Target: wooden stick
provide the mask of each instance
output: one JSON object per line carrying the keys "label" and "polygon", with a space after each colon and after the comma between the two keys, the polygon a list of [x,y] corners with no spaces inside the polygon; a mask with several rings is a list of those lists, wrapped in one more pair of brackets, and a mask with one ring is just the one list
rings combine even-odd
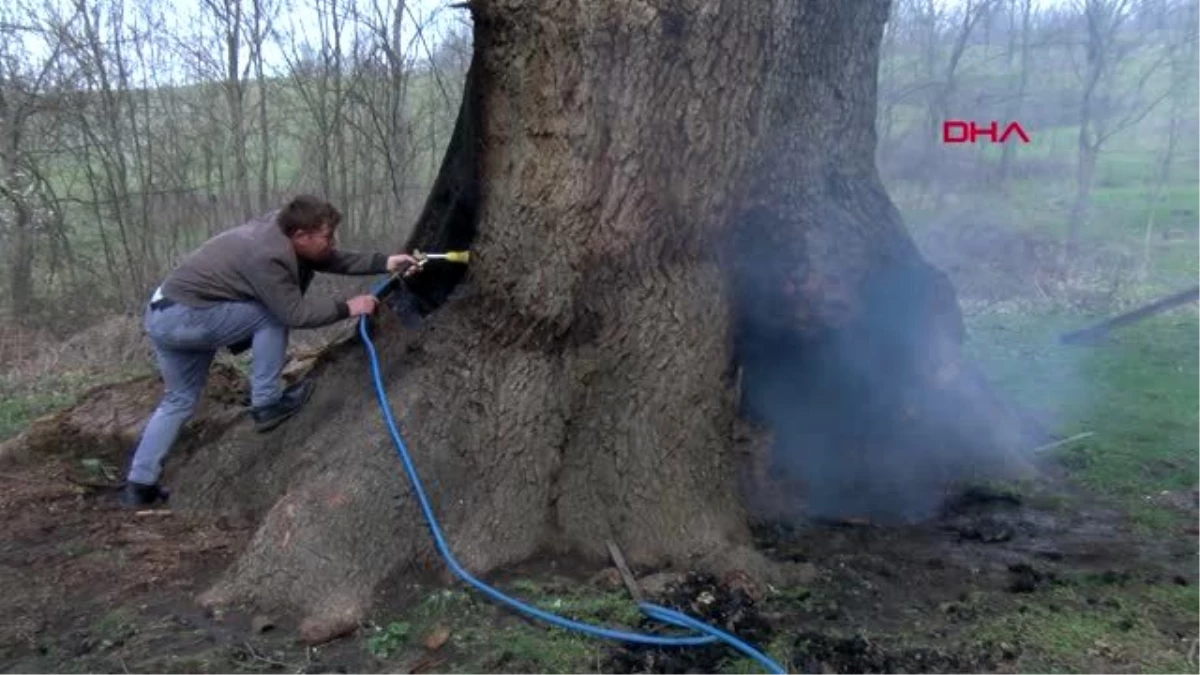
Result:
{"label": "wooden stick", "polygon": [[115,491],[123,488],[123,484],[108,484],[91,482],[77,479],[69,475],[64,475],[63,478],[68,482],[81,487],[98,490]]}
{"label": "wooden stick", "polygon": [[249,655],[256,660],[274,666],[290,669],[290,665],[264,656],[259,654],[248,641],[243,641],[244,648]]}
{"label": "wooden stick", "polygon": [[625,560],[620,550],[614,542],[610,540],[606,540],[606,545],[627,589],[628,589],[634,601],[640,604],[644,601],[643,596],[631,571],[627,565]]}
{"label": "wooden stick", "polygon": [[1093,342],[1104,336],[1114,328],[1134,323],[1152,315],[1160,313],[1178,305],[1197,300],[1200,296],[1200,285],[1158,300],[1092,326],[1067,333],[1060,336],[1060,343],[1065,344],[1085,344]]}
{"label": "wooden stick", "polygon": [[1084,432],[1067,438],[1034,448],[1031,452],[1038,453],[1048,450],[1094,435],[1094,432]]}

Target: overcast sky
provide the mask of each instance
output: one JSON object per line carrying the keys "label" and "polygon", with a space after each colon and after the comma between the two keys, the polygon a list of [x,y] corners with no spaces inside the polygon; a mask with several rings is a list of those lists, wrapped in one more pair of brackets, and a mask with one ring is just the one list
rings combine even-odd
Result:
{"label": "overcast sky", "polygon": [[[415,36],[414,25],[426,25],[432,21],[432,26],[426,26],[435,33],[444,29],[449,22],[461,20],[469,14],[466,9],[450,7],[462,0],[410,0],[405,4],[411,14],[405,21],[403,28],[406,44]],[[316,23],[316,13],[312,8],[314,3],[322,0],[297,0],[298,7],[294,8],[281,19],[284,23],[311,27],[310,37],[313,41],[317,41]],[[1034,9],[1069,6],[1078,0],[1033,0]],[[935,5],[949,9],[958,9],[970,2],[979,2],[979,0],[934,0]],[[375,0],[386,6],[390,0]],[[846,0],[818,0],[828,2],[838,2]]]}
{"label": "overcast sky", "polygon": [[[466,9],[450,7],[460,0],[410,0],[405,3],[406,15],[402,24],[402,40],[409,58],[418,62],[427,60],[431,50],[449,28],[470,18]],[[211,19],[205,17],[202,3],[195,0],[153,0],[148,4],[160,13],[171,35],[205,33],[205,44],[212,45],[206,51],[218,73],[223,56],[223,47]],[[293,35],[299,42],[320,45],[320,15],[315,8],[316,4],[330,4],[330,0],[283,0],[289,7],[279,12],[274,26],[286,35]],[[195,73],[175,73],[159,69],[151,74],[142,72],[135,63],[135,81],[152,85],[192,79]],[[268,70],[273,74],[284,72],[289,54],[274,42],[265,46],[264,54]],[[396,0],[359,0],[361,11],[371,16],[388,13]],[[141,17],[140,0],[125,0],[126,5],[124,18],[127,23],[142,28],[146,22]],[[35,59],[47,55],[49,51],[38,35],[24,34],[18,39],[34,53]],[[1033,0],[1036,7],[1067,6],[1076,0]],[[69,16],[71,0],[50,0],[48,6],[57,6],[61,16]],[[0,21],[23,23],[24,17],[11,15],[0,0]],[[948,9],[961,7],[971,0],[934,0],[936,4]],[[345,48],[349,50],[349,39],[345,39]],[[821,0],[836,3],[843,0]]]}
{"label": "overcast sky", "polygon": [[[428,59],[427,48],[431,49],[439,41],[440,35],[454,23],[469,17],[468,10],[449,6],[460,0],[409,0],[405,5],[406,15],[401,25],[402,43],[418,60]],[[313,8],[314,0],[298,0],[298,7],[280,16],[280,27],[312,44],[321,44],[318,13]],[[384,13],[390,12],[388,5],[394,5],[394,0],[375,0],[371,5],[380,4]],[[281,55],[266,53],[267,58],[276,61]],[[373,6],[369,11],[375,17],[377,9]]]}

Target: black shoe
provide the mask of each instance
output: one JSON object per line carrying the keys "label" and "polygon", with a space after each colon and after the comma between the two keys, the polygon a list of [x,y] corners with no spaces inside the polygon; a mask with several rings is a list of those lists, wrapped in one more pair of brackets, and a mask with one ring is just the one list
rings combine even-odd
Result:
{"label": "black shoe", "polygon": [[277,426],[297,413],[308,401],[315,387],[313,380],[304,380],[286,389],[278,402],[270,405],[252,409],[251,414],[255,424],[255,430],[260,433],[272,430]]}
{"label": "black shoe", "polygon": [[120,496],[120,504],[127,508],[140,509],[154,506],[161,502],[165,503],[169,497],[169,493],[157,485],[150,485],[134,482],[127,482]]}

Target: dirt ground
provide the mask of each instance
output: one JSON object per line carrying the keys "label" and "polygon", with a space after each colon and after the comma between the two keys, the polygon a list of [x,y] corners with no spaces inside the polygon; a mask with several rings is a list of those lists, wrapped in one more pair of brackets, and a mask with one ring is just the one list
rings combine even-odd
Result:
{"label": "dirt ground", "polygon": [[[650,593],[661,601],[714,620],[770,652],[796,672],[1013,672],[1052,667],[1100,672],[1135,671],[1186,663],[1195,673],[1196,616],[1142,600],[1197,586],[1196,529],[1181,526],[1176,537],[1144,536],[1126,524],[1118,512],[1076,500],[1056,487],[1053,491],[974,488],[955,500],[937,521],[909,527],[879,527],[859,522],[759,527],[760,543],[772,557],[808,565],[812,582],[793,589],[770,589],[759,599],[701,577],[667,576],[675,582]],[[415,643],[393,657],[368,649],[364,633],[317,648],[304,647],[289,617],[205,616],[192,600],[231,561],[252,533],[234,525],[183,514],[136,516],[116,507],[115,492],[76,484],[86,477],[70,459],[5,468],[0,482],[0,670],[9,672],[432,672],[458,668],[453,644],[435,651]],[[611,672],[707,672],[753,668],[722,647],[685,650],[632,649],[605,645],[600,659],[578,668]],[[527,672],[540,662],[513,660],[511,652],[474,650],[498,655],[472,664],[492,671]],[[394,594],[376,610],[380,617],[400,616],[414,599]],[[1196,495],[1172,497],[1195,523]],[[594,570],[573,570],[573,578],[613,579]],[[505,572],[508,578],[543,575],[532,569]],[[1041,634],[1062,627],[1061,645]],[[451,631],[459,630],[454,618],[441,618]],[[1060,646],[1068,663],[1054,661]],[[1108,637],[1125,633],[1128,643]]]}
{"label": "dirt ground", "polygon": [[248,534],[178,513],[167,516],[134,517],[116,505],[116,492],[76,485],[80,472],[63,459],[46,465],[8,468],[0,476],[0,518],[5,535],[0,543],[0,664],[9,672],[67,672],[186,669],[186,665],[162,660],[184,652],[200,653],[222,646],[222,630],[196,613],[189,600],[203,582],[230,560]]}
{"label": "dirt ground", "polygon": [[[1194,649],[1197,635],[1195,592],[1197,577],[1196,534],[1181,527],[1176,537],[1143,536],[1127,524],[1119,511],[1076,499],[1063,502],[1062,485],[1021,492],[972,488],[951,503],[937,522],[894,529],[851,524],[778,534],[777,556],[792,552],[822,570],[827,587],[817,588],[802,603],[813,621],[799,622],[792,658],[804,672],[1132,672],[1174,665],[1171,655],[1146,653],[1164,647],[1181,656]],[[1157,606],[1145,599],[1173,586],[1192,596],[1192,612]],[[1189,496],[1194,522],[1195,492]],[[1122,644],[1106,644],[1114,634]],[[1127,647],[1143,642],[1145,649]]]}

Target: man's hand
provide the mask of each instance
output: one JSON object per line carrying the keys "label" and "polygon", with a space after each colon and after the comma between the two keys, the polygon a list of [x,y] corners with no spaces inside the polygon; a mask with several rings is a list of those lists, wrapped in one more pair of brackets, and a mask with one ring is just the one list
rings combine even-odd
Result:
{"label": "man's hand", "polygon": [[375,310],[378,304],[378,300],[374,295],[368,294],[352,297],[347,302],[351,317],[355,317],[372,314]]}
{"label": "man's hand", "polygon": [[419,270],[420,266],[419,262],[413,257],[407,254],[398,254],[387,257],[387,269],[389,273],[394,273],[398,270],[405,269],[403,276],[407,277]]}

